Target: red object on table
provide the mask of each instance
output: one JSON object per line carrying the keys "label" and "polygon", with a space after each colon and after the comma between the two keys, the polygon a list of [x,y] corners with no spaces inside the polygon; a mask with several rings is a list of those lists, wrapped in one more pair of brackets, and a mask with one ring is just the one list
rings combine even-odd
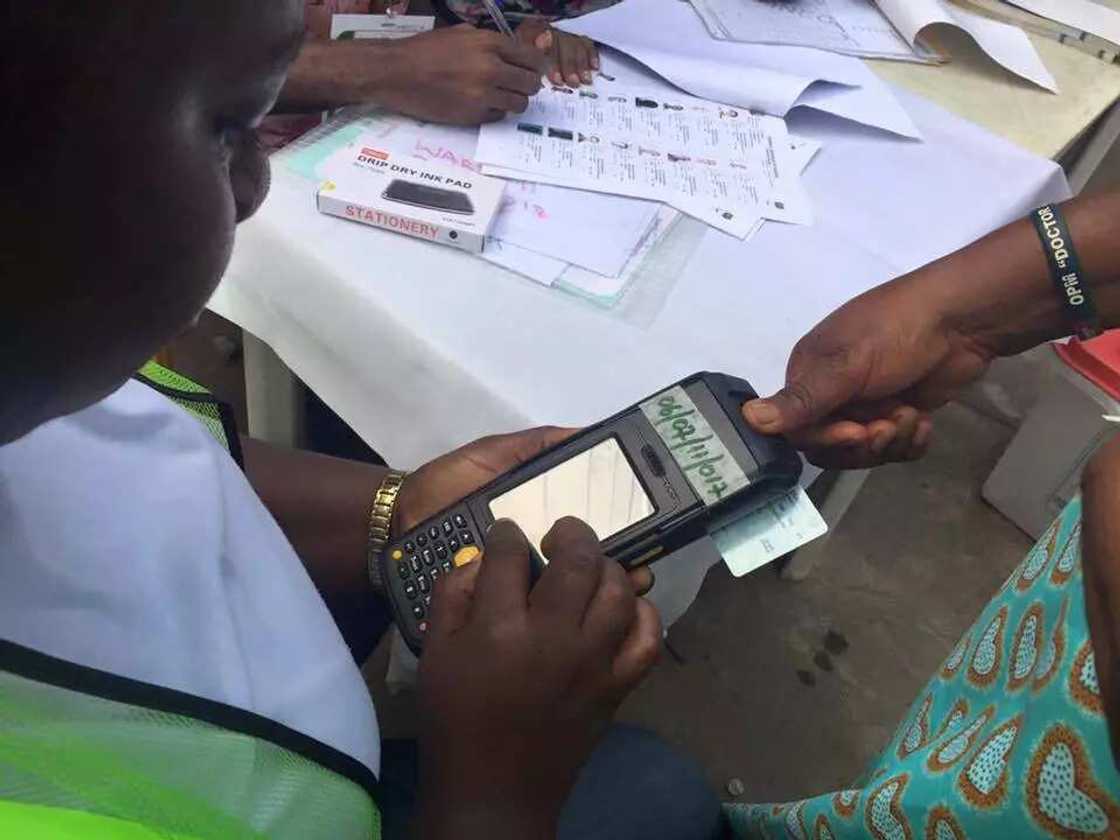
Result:
{"label": "red object on table", "polygon": [[1056,353],[1065,363],[1095,384],[1114,399],[1120,400],[1120,329],[1107,331],[1097,338],[1086,341],[1071,339],[1067,344],[1057,343],[1052,345]]}

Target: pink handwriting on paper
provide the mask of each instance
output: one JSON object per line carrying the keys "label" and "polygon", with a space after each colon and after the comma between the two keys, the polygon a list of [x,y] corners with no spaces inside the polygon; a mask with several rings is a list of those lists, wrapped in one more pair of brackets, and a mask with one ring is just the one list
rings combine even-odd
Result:
{"label": "pink handwriting on paper", "polygon": [[507,192],[503,197],[501,202],[500,209],[503,212],[507,212],[513,209],[519,209],[529,214],[533,217],[539,220],[547,220],[549,216],[548,212],[540,205],[517,197]]}
{"label": "pink handwriting on paper", "polygon": [[517,181],[509,181],[501,205],[501,210],[506,211],[516,208],[539,220],[547,220],[550,216],[546,209],[532,199],[537,194],[537,184],[531,182]]}
{"label": "pink handwriting on paper", "polygon": [[[529,182],[510,181],[500,207],[501,212],[507,212],[513,208],[529,214],[533,218],[544,221],[549,218],[548,211],[534,200],[537,190],[537,184]],[[416,138],[412,154],[417,158],[428,161],[433,160],[464,168],[474,173],[481,174],[481,167],[472,158],[457,153],[443,144],[423,138]]]}
{"label": "pink handwriting on paper", "polygon": [[468,157],[460,155],[440,144],[436,143],[430,144],[421,138],[417,138],[413,152],[414,155],[424,160],[435,160],[464,168],[481,175],[481,167]]}

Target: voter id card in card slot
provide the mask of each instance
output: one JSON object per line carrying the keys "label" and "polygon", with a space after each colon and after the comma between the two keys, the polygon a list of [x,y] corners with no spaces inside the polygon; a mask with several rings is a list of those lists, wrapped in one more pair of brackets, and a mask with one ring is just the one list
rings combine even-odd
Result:
{"label": "voter id card in card slot", "polygon": [[799,486],[788,493],[767,503],[713,534],[713,540],[731,572],[737,577],[744,575],[797,549],[827,532],[827,525],[803,488]]}

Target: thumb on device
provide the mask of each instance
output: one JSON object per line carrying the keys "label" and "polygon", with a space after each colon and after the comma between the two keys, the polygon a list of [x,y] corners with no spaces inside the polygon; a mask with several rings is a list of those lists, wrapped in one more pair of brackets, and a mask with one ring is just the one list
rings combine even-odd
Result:
{"label": "thumb on device", "polygon": [[795,432],[818,423],[855,396],[856,389],[848,379],[835,370],[815,365],[806,371],[790,376],[784,388],[769,398],[750,401],[743,406],[744,419],[758,432],[771,435]]}

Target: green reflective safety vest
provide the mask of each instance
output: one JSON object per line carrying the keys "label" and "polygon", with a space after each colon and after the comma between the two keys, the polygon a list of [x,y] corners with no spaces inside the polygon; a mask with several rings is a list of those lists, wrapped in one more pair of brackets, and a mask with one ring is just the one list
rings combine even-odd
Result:
{"label": "green reflective safety vest", "polygon": [[[248,838],[369,840],[380,837],[380,816],[375,803],[377,782],[372,772],[356,759],[279,723],[235,707],[69,662],[0,640],[0,838],[35,838],[222,840]],[[136,377],[168,396],[200,420],[238,460],[241,453],[229,410],[197,384],[150,363]]]}

